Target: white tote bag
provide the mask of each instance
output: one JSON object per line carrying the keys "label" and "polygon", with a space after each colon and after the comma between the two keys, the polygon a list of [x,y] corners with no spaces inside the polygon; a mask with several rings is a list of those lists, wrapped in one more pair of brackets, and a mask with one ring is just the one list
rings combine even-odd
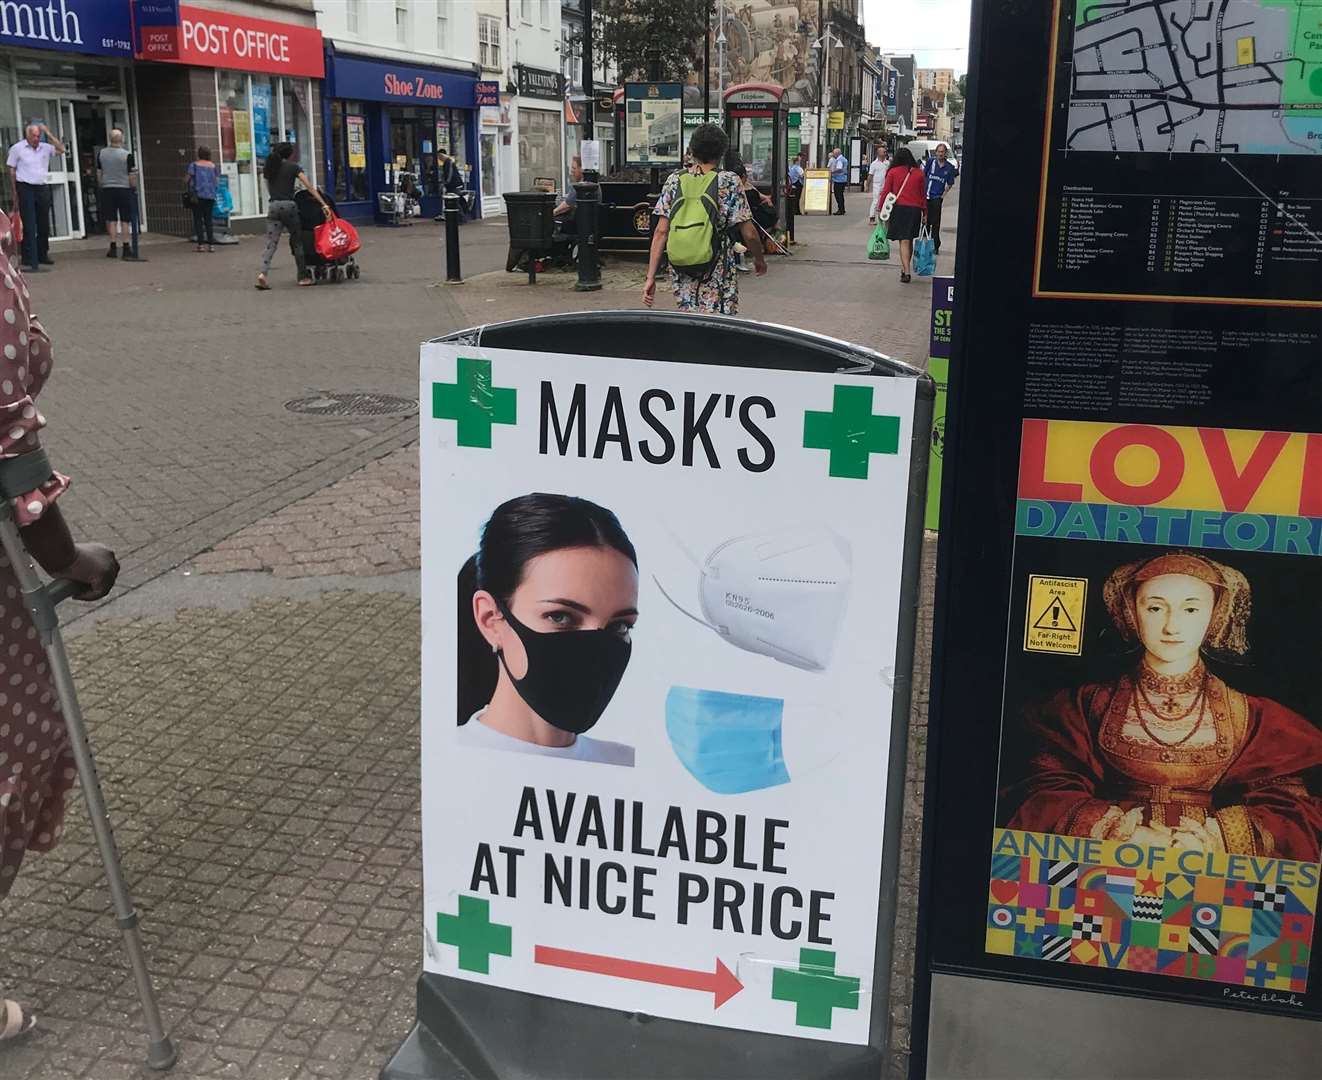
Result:
{"label": "white tote bag", "polygon": [[885,222],[889,221],[893,209],[899,198],[902,194],[912,174],[913,170],[911,167],[907,172],[904,180],[898,192],[892,192],[886,195],[879,213],[879,217],[881,221]]}

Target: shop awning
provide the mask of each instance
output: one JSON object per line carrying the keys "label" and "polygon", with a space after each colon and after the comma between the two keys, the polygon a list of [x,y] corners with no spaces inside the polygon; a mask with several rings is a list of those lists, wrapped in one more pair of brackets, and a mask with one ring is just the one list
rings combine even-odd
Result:
{"label": "shop awning", "polygon": [[564,107],[564,116],[566,123],[573,125],[577,125],[581,123],[580,119],[577,115],[570,100],[566,99]]}

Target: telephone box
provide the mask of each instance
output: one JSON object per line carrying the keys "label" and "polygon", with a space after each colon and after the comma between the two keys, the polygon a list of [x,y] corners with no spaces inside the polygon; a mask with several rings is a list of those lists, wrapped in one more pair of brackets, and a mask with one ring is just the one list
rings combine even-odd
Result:
{"label": "telephone box", "polygon": [[726,90],[723,100],[725,127],[732,147],[737,151],[747,168],[749,180],[773,199],[779,223],[785,221],[785,196],[788,155],[789,108],[782,87],[770,83],[752,82],[732,86]]}

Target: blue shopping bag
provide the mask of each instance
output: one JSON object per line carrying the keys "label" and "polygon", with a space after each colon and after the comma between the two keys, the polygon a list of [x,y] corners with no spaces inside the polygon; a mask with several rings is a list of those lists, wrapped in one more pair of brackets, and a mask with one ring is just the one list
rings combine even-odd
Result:
{"label": "blue shopping bag", "polygon": [[930,276],[936,273],[936,256],[934,244],[930,229],[924,224],[913,244],[913,273],[922,276]]}

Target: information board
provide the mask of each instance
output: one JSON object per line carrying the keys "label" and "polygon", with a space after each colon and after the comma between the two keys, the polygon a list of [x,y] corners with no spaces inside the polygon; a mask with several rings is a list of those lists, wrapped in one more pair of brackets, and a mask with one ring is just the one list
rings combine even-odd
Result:
{"label": "information board", "polygon": [[828,214],[830,210],[831,192],[832,194],[830,171],[825,169],[806,169],[799,211],[803,214]]}
{"label": "information board", "polygon": [[1035,275],[1037,295],[1128,300],[1161,299],[1322,305],[1322,8],[1312,0],[1238,0],[1217,18],[1189,17],[1183,0],[1130,0],[1101,6],[1078,0],[1056,0],[1048,101]]}
{"label": "information board", "polygon": [[682,83],[625,83],[625,164],[633,166],[675,166],[682,163],[684,148],[681,143],[683,112]]}
{"label": "information board", "polygon": [[892,716],[917,380],[529,352],[432,343],[422,347],[422,394],[432,407],[422,431],[422,798],[425,972],[619,1011],[860,1046],[870,1041]]}
{"label": "information board", "polygon": [[[1322,686],[1313,674],[1322,634],[1322,58],[1317,4],[1247,0],[1197,11],[1175,0],[1126,0],[1101,6],[1065,0],[1044,11],[997,1],[976,4],[967,160],[976,175],[961,191],[961,263],[955,294],[956,334],[945,430],[927,809],[932,844],[924,857],[923,945],[933,974],[972,974],[1315,1019],[1322,1017],[1317,910],[1322,842]],[[1026,117],[1046,118],[1019,171],[976,166]],[[1038,229],[1006,230],[1005,222],[1038,220]]]}

